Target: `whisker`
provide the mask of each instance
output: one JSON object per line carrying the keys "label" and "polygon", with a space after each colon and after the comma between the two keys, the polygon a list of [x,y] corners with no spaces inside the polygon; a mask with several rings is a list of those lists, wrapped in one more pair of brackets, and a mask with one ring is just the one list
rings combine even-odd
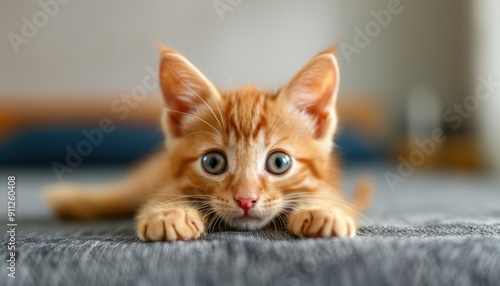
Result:
{"label": "whisker", "polygon": [[206,124],[212,128],[221,136],[223,136],[222,135],[219,130],[209,123],[201,118],[190,113],[180,111],[171,109],[169,109],[162,105],[152,104],[147,104],[150,106],[158,108],[165,110],[169,112],[179,113],[185,115],[193,117],[201,121]]}
{"label": "whisker", "polygon": [[201,133],[204,133],[209,134],[213,136],[217,137],[217,134],[211,133],[212,132],[202,131],[196,131],[198,132],[194,132],[187,135],[182,138],[179,142],[180,143],[189,136]]}
{"label": "whisker", "polygon": [[[281,120],[280,128],[279,126],[280,129],[284,124],[286,122],[282,121],[281,122],[282,117],[289,111],[285,109],[285,111],[281,114],[279,118],[277,118],[275,122],[275,120],[273,120],[273,126],[270,132],[270,133],[274,133],[278,128],[277,127]],[[276,118],[275,116],[274,118]]]}
{"label": "whisker", "polygon": [[[312,204],[327,205],[332,205],[334,208],[336,204],[338,206],[342,205],[350,211],[357,214],[371,223],[373,223],[373,221],[365,215],[348,205],[349,203],[343,200],[337,199],[333,199],[326,196],[322,196],[324,197],[316,197],[304,198],[300,200],[297,199],[287,200],[287,203],[309,204],[314,203]],[[324,201],[320,201],[320,199],[327,199],[330,201]]]}
{"label": "whisker", "polygon": [[216,128],[211,124],[199,117],[195,115],[185,112],[178,111],[169,109],[164,107],[163,109],[168,111],[171,112],[179,113],[185,115],[191,116],[197,119],[198,119],[209,126],[213,129],[221,136],[223,136],[222,135],[218,129]]}

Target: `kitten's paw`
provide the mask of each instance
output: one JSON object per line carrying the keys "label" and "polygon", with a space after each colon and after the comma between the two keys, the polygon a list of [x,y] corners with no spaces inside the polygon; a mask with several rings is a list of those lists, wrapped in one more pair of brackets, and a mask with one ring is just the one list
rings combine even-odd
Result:
{"label": "kitten's paw", "polygon": [[309,209],[301,209],[292,214],[289,221],[288,228],[290,232],[299,237],[353,237],[356,233],[356,226],[352,217],[343,213],[342,211],[325,208],[313,208]]}
{"label": "kitten's paw", "polygon": [[193,209],[175,208],[164,210],[155,210],[139,216],[137,222],[137,233],[140,239],[144,241],[170,241],[195,239],[204,233],[204,225],[201,217],[197,211]]}

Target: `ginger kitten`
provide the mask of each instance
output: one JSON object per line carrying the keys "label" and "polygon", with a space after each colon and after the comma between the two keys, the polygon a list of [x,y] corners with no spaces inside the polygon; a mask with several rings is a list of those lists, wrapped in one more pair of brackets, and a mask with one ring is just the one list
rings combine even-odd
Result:
{"label": "ginger kitten", "polygon": [[234,229],[255,230],[271,225],[281,224],[298,237],[350,237],[356,234],[356,211],[365,205],[369,189],[363,188],[358,196],[354,210],[342,197],[338,184],[339,172],[333,152],[333,138],[337,125],[335,105],[339,83],[339,73],[337,61],[332,50],[324,51],[316,56],[285,85],[277,92],[270,92],[251,86],[228,91],[220,91],[187,60],[174,50],[160,47],[159,79],[166,107],[161,121],[166,138],[166,150],[145,161],[127,180],[109,186],[93,187],[66,184],[53,187],[47,192],[47,200],[57,214],[64,217],[86,219],[137,212],[136,227],[138,236],[145,241],[169,241],[195,239],[206,232],[210,223],[222,223]]}

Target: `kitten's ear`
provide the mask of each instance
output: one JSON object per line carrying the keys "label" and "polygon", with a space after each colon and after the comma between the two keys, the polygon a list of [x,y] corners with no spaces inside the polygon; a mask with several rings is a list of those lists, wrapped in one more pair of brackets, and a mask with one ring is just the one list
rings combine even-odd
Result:
{"label": "kitten's ear", "polygon": [[308,64],[299,71],[281,90],[278,96],[278,100],[285,100],[294,107],[312,118],[316,125],[315,136],[319,139],[324,139],[331,140],[336,128],[337,122],[337,118],[335,110],[335,104],[337,97],[339,82],[339,72],[337,60],[334,54],[334,49],[329,49],[319,54],[310,60]]}
{"label": "kitten's ear", "polygon": [[159,77],[159,81],[167,109],[167,121],[169,130],[176,136],[182,135],[181,124],[184,119],[201,104],[205,105],[207,101],[211,98],[218,100],[220,96],[216,88],[196,67],[185,58],[177,52],[160,44],[159,48],[160,56]]}

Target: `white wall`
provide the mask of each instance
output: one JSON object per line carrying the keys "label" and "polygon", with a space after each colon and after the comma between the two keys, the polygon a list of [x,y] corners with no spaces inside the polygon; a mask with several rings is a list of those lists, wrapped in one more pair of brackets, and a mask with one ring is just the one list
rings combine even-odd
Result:
{"label": "white wall", "polygon": [[149,65],[157,67],[157,43],[162,42],[181,51],[215,82],[225,86],[237,85],[252,82],[268,87],[277,87],[282,83],[311,56],[339,40],[335,22],[338,17],[333,4],[328,1],[276,1],[271,5],[264,1],[244,1],[232,11],[226,12],[221,20],[211,1],[138,1],[132,0],[110,1],[73,1],[61,7],[60,12],[48,22],[28,44],[20,46],[20,52],[15,54],[6,36],[10,31],[20,34],[23,23],[21,18],[25,16],[29,18],[40,8],[36,1],[2,1],[0,11],[2,22],[0,35],[3,39],[0,48],[0,92],[26,92],[107,91],[126,90],[134,86],[145,74],[144,68]]}
{"label": "white wall", "polygon": [[[183,52],[212,80],[223,87],[252,83],[271,88],[277,88],[283,83],[312,56],[324,48],[337,43],[353,44],[356,26],[363,27],[374,18],[369,12],[387,9],[389,0],[313,0],[279,0],[275,1],[255,0],[219,0],[223,2],[242,2],[233,10],[225,13],[222,22],[211,0],[173,1],[139,1],[131,0],[99,1],[95,0],[81,1],[70,0],[26,45],[21,45],[19,54],[15,54],[7,36],[10,31],[21,35],[22,17],[31,18],[40,8],[36,1],[16,1],[0,0],[0,38],[0,94],[25,93],[106,92],[127,91],[140,82],[145,73],[145,66],[156,67],[156,43],[163,42]],[[464,1],[449,0],[437,1],[413,1],[401,0],[402,12],[392,17],[390,24],[371,40],[370,44],[348,62],[341,52],[340,61],[342,75],[341,90],[373,92],[382,98],[395,115],[401,110],[408,92],[413,86],[422,84],[431,85],[446,99],[463,96],[466,84],[463,61],[467,46],[463,31]]]}

